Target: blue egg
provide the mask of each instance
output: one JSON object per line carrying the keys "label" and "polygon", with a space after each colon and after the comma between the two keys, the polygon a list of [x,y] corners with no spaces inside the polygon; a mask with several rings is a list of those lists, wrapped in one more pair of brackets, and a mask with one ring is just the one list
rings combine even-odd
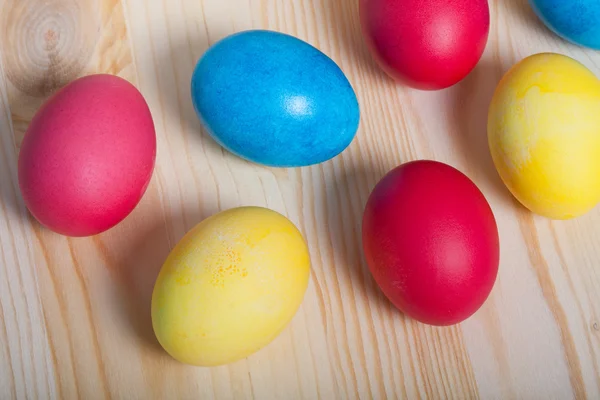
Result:
{"label": "blue egg", "polygon": [[339,66],[326,55],[306,42],[286,34],[263,30],[250,30],[228,36],[211,46],[198,62],[193,74],[191,84],[191,95],[195,110],[206,129],[216,142],[234,154],[256,163],[276,167],[295,167],[313,165],[333,158],[349,146],[356,134],[360,117],[359,106],[354,90]]}
{"label": "blue egg", "polygon": [[533,9],[546,26],[563,38],[571,42],[581,46],[600,50],[600,0],[529,0]]}

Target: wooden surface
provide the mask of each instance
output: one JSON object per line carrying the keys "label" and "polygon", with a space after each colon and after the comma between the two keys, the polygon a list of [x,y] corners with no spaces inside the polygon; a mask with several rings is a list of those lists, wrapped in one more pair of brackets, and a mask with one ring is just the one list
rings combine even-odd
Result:
{"label": "wooden surface", "polygon": [[[417,92],[393,83],[371,62],[359,32],[357,0],[0,0],[0,398],[164,399],[245,398],[311,399],[364,398],[600,399],[600,208],[572,222],[553,222],[530,214],[513,201],[495,173],[486,144],[486,111],[493,91],[502,74],[520,58],[542,51],[556,51],[575,57],[600,75],[600,52],[585,51],[556,38],[537,21],[524,0],[490,0],[492,25],[486,53],[476,70],[458,86],[441,92]],[[149,303],[154,278],[171,247],[196,223],[217,211],[240,205],[263,205],[284,213],[301,228],[311,247],[312,277],[303,305],[288,328],[269,347],[238,363],[213,369],[189,367],[173,361],[157,345],[150,326]],[[291,33],[317,46],[340,64],[358,93],[362,114],[361,127],[352,145],[340,156],[319,166],[299,169],[269,169],[245,162],[222,150],[202,132],[190,102],[189,83],[193,66],[209,45],[228,34],[248,28],[267,28]],[[489,300],[475,316],[458,326],[436,329],[405,318],[383,298],[366,269],[360,250],[360,219],[367,196],[379,178],[396,164],[418,158],[434,158],[460,168],[478,184],[493,206],[501,234],[501,263],[498,281]],[[133,214],[115,228],[97,237],[70,239],[44,230],[29,216],[20,197],[16,177],[16,159],[23,134],[36,109],[53,91],[77,77],[95,72],[118,74],[137,85],[151,106],[158,136],[157,167],[149,190]]]}

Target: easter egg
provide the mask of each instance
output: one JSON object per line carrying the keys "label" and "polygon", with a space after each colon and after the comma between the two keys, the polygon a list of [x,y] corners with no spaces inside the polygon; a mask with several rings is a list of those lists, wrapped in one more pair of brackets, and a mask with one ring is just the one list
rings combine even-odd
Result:
{"label": "easter egg", "polygon": [[310,270],[310,260],[307,246],[300,232],[290,220],[275,211],[260,207],[240,207],[223,211],[202,221],[183,237],[169,255],[161,269],[155,284],[152,299],[152,321],[156,337],[167,353],[180,362],[198,366],[213,366],[227,364],[249,356],[269,344],[290,322],[300,306],[307,288]]}
{"label": "easter egg", "polygon": [[593,49],[600,50],[600,2],[597,0],[529,0],[532,7],[535,12],[548,28],[561,37],[575,44]]}
{"label": "easter egg", "polygon": [[45,102],[32,119],[23,138],[18,159],[18,175],[19,185],[25,204],[31,213],[42,225],[55,232],[69,236],[87,236],[97,234],[107,230],[123,220],[135,207],[143,196],[150,181],[154,167],[156,152],[156,137],[151,113],[141,93],[129,82],[117,76],[98,74],[80,78],[63,87]]}
{"label": "easter egg", "polygon": [[234,34],[223,39],[211,46],[199,61],[194,71],[191,84],[191,91],[194,108],[207,131],[221,146],[240,157],[259,164],[276,167],[297,167],[315,164],[331,159],[340,153],[353,141],[359,124],[359,107],[354,90],[342,71],[333,60],[310,44],[287,34],[262,30],[252,30]]}
{"label": "easter egg", "polygon": [[375,281],[389,300],[406,315],[423,323],[442,326],[456,324],[468,318],[478,310],[488,297],[496,280],[499,264],[499,237],[495,218],[485,197],[471,180],[461,172],[444,163],[427,160],[420,160],[403,164],[389,171],[377,184],[370,194],[363,216],[362,237],[366,261]]}
{"label": "easter egg", "polygon": [[487,43],[490,23],[488,0],[360,0],[360,20],[365,41],[374,58],[384,71],[393,78],[409,86],[423,90],[437,90],[449,87],[464,79],[474,68],[480,59]]}
{"label": "easter egg", "polygon": [[550,53],[543,53],[527,57],[512,67],[499,82],[489,108],[488,121],[488,140],[492,158],[502,180],[519,202],[535,213],[553,219],[569,219],[585,214],[600,201],[600,82],[592,72],[579,62],[567,56]]}

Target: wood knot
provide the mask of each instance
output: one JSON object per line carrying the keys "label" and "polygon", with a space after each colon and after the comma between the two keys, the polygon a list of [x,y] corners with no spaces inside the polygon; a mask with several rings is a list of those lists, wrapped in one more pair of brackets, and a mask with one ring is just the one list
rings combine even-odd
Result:
{"label": "wood knot", "polygon": [[596,321],[592,321],[591,326],[592,330],[598,332],[600,332],[600,324]]}
{"label": "wood knot", "polygon": [[78,77],[88,63],[94,50],[99,26],[99,16],[92,6],[94,2],[75,0],[48,0],[41,2],[37,0],[6,0],[0,18],[0,26],[6,27],[0,37],[0,45],[6,77],[22,94],[35,97],[46,97],[59,88]]}
{"label": "wood knot", "polygon": [[51,50],[55,49],[58,43],[59,36],[54,30],[50,29],[49,29],[44,36],[46,44],[46,50],[50,52]]}

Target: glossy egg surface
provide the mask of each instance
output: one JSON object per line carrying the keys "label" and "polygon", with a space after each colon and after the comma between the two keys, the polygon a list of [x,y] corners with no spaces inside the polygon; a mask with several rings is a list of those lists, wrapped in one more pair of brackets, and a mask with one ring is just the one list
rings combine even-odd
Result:
{"label": "glossy egg surface", "polygon": [[360,16],[363,34],[368,47],[375,59],[385,72],[395,79],[415,88],[425,90],[439,90],[454,85],[466,77],[478,63],[484,51],[488,38],[490,22],[489,6],[486,0],[360,0]]}
{"label": "glossy egg surface", "polygon": [[277,167],[295,167],[315,164],[331,159],[340,153],[353,141],[359,124],[359,105],[353,89],[343,72],[333,60],[310,44],[287,34],[262,30],[251,30],[230,35],[211,46],[199,61],[193,75],[191,87],[192,98],[196,111],[210,135],[222,146],[238,156],[259,164]]}
{"label": "glossy egg surface", "polygon": [[494,215],[484,196],[470,179],[454,168],[436,161],[421,160],[407,163],[395,168],[380,180],[371,193],[363,215],[362,237],[366,260],[373,277],[383,292],[394,305],[408,316],[424,323],[435,325],[449,325],[461,322],[477,311],[488,297],[496,279],[499,263],[499,237]]}
{"label": "glossy egg surface", "polygon": [[578,45],[598,50],[600,50],[600,1],[596,0],[529,0],[532,8],[549,29],[563,38]]}
{"label": "glossy egg surface", "polygon": [[26,205],[32,214],[41,224],[58,233],[70,236],[87,236],[97,234],[107,230],[123,220],[136,206],[145,192],[153,172],[156,154],[156,138],[152,116],[145,100],[135,86],[123,79],[113,75],[99,74],[80,78],[65,86],[44,103],[32,120],[26,132],[20,148],[18,170],[20,188]]}
{"label": "glossy egg surface", "polygon": [[163,265],[155,285],[152,300],[152,319],[155,333],[160,343],[171,356],[184,363],[201,366],[223,365],[247,357],[270,343],[289,323],[299,308],[307,288],[310,271],[310,260],[307,246],[300,232],[290,220],[275,211],[259,207],[240,207],[223,211],[204,220],[185,235],[172,251]]}
{"label": "glossy egg surface", "polygon": [[535,213],[553,219],[569,219],[588,213],[600,200],[600,80],[581,63],[567,56],[553,53],[540,53],[525,58],[511,68],[498,84],[489,108],[488,125],[488,141],[493,160],[500,176],[512,194],[526,207]]}

